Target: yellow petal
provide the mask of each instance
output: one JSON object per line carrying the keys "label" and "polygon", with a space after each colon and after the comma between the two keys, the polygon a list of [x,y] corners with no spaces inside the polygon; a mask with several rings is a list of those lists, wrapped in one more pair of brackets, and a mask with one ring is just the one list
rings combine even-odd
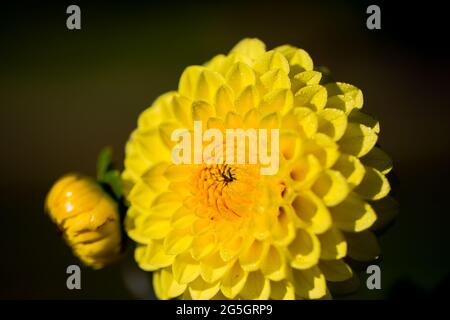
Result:
{"label": "yellow petal", "polygon": [[284,279],[286,275],[286,265],[283,253],[275,246],[271,246],[264,261],[261,266],[261,270],[266,278],[271,280],[278,281]]}
{"label": "yellow petal", "polygon": [[243,127],[243,122],[241,117],[239,114],[232,112],[228,112],[225,118],[225,124],[227,129],[238,129]]}
{"label": "yellow petal", "polygon": [[334,206],[338,204],[344,200],[347,196],[349,192],[349,188],[345,179],[343,175],[339,171],[331,170],[327,170],[322,172],[317,179],[314,184],[312,188],[315,194],[319,196],[323,201],[325,205],[329,207]]}
{"label": "yellow petal", "polygon": [[279,89],[274,91],[273,91],[266,95],[263,100],[260,107],[260,112],[264,115],[274,112],[278,112],[285,113],[292,108],[293,102],[293,97],[292,92],[288,89]]}
{"label": "yellow petal", "polygon": [[275,69],[282,69],[285,73],[289,74],[289,66],[288,62],[284,56],[278,52],[272,50],[265,53],[256,60],[254,64],[253,69],[260,74],[264,74],[268,71]]}
{"label": "yellow petal", "polygon": [[226,81],[227,83],[233,91],[236,96],[237,96],[246,88],[250,86],[254,86],[256,82],[256,78],[254,72],[251,67],[244,63],[238,62],[231,67],[226,76]]}
{"label": "yellow petal", "polygon": [[199,277],[192,282],[188,286],[191,297],[195,300],[207,300],[212,298],[219,292],[220,288],[220,281],[219,281],[215,283],[209,283],[205,281],[200,277]]}
{"label": "yellow petal", "polygon": [[321,252],[320,259],[325,260],[335,260],[340,259],[346,256],[347,252],[347,244],[344,236],[341,231],[333,227],[329,229],[329,230],[322,234],[318,235],[319,240],[321,245]]}
{"label": "yellow petal", "polygon": [[304,270],[293,270],[293,277],[295,288],[296,294],[302,297],[310,299],[317,299],[321,298],[325,296],[327,287],[325,277],[321,271],[317,266],[312,267],[312,268]]}
{"label": "yellow petal", "polygon": [[293,92],[297,92],[300,88],[310,85],[317,85],[319,84],[322,77],[322,76],[321,72],[309,70],[311,71],[306,71],[295,74],[295,75],[292,80],[292,90]]}
{"label": "yellow petal", "polygon": [[256,38],[247,38],[242,40],[237,44],[235,46],[231,51],[231,53],[239,53],[243,55],[247,56],[253,60],[257,59],[265,53],[265,45],[263,42]]}
{"label": "yellow petal", "polygon": [[319,85],[310,85],[302,88],[295,93],[294,100],[294,105],[297,107],[307,107],[315,111],[321,110],[325,107],[327,100],[327,91],[323,86]]}
{"label": "yellow petal", "polygon": [[[191,126],[192,119],[191,114],[191,109],[192,101],[186,97],[182,96],[178,94],[178,95],[173,96],[172,102],[173,112],[176,119],[180,122],[187,127]],[[154,121],[154,118],[150,120]]]}
{"label": "yellow petal", "polygon": [[381,252],[376,236],[372,232],[368,231],[362,231],[364,232],[352,233],[346,233],[345,235],[348,245],[348,256],[355,260],[360,261],[366,262],[375,260],[379,256]]}
{"label": "yellow petal", "polygon": [[272,237],[275,244],[284,246],[290,243],[294,239],[295,235],[295,227],[292,216],[295,214],[291,206],[282,206],[279,208],[279,212],[273,225],[272,233]]}
{"label": "yellow petal", "polygon": [[168,233],[170,229],[170,218],[158,215],[141,215],[135,222],[132,228],[127,219],[127,229],[130,237],[134,238],[140,242],[144,241],[147,242],[151,239],[160,239],[165,237]]}
{"label": "yellow petal", "polygon": [[243,116],[250,110],[250,109],[258,107],[260,99],[258,89],[254,86],[251,85],[246,87],[238,97],[235,102],[236,112]]}
{"label": "yellow petal", "polygon": [[192,117],[194,121],[202,121],[203,126],[205,127],[209,118],[214,116],[214,108],[208,103],[204,101],[195,101],[192,106]]}
{"label": "yellow petal", "polygon": [[279,127],[280,117],[279,119],[279,114],[274,112],[267,115],[262,118],[259,125],[261,127],[259,128],[272,129],[278,129]]}
{"label": "yellow petal", "polygon": [[189,253],[185,253],[177,256],[174,261],[172,265],[172,272],[176,281],[181,284],[186,284],[191,282],[195,279],[200,275],[201,269],[199,262],[195,261]]}
{"label": "yellow petal", "polygon": [[178,94],[172,91],[164,94],[158,97],[152,104],[152,105],[143,112],[141,114],[138,119],[138,128],[143,131],[153,130],[157,128],[160,120],[173,118],[174,114],[173,111],[172,98]]}
{"label": "yellow petal", "polygon": [[353,272],[351,268],[342,260],[331,260],[327,261],[323,260],[319,263],[319,267],[325,276],[326,280],[334,282],[344,281],[349,279],[353,276]]}
{"label": "yellow petal", "polygon": [[284,45],[276,48],[275,50],[282,53],[288,61],[291,68],[291,73],[296,74],[300,72],[313,70],[314,65],[312,60],[309,54],[305,50],[297,48],[288,45]]}
{"label": "yellow petal", "polygon": [[359,123],[364,125],[372,129],[377,135],[380,131],[380,125],[378,121],[372,117],[364,113],[357,109],[353,109],[348,116],[348,118],[350,122]]}
{"label": "yellow petal", "polygon": [[352,188],[360,184],[365,174],[365,168],[357,157],[345,154],[341,154],[336,162],[333,167],[333,168],[341,173],[346,179],[348,183]]}
{"label": "yellow petal", "polygon": [[225,82],[224,78],[218,73],[201,66],[191,66],[186,68],[182,75],[180,79],[179,86],[179,92],[180,94],[189,98],[192,100],[202,100],[212,104],[214,102],[215,96],[219,87],[223,86]]}
{"label": "yellow petal", "polygon": [[297,234],[295,239],[290,244],[288,248],[290,254],[292,258],[291,262],[291,266],[296,269],[301,269],[301,270],[310,268],[318,263],[320,255],[320,243],[318,239],[314,234],[302,229],[297,229]]}
{"label": "yellow petal", "polygon": [[290,89],[291,85],[291,83],[288,74],[283,71],[284,70],[279,69],[275,69],[267,72],[260,77],[260,80],[266,91],[270,92],[271,91],[279,89]]}
{"label": "yellow petal", "polygon": [[349,122],[346,131],[341,139],[339,143],[343,152],[359,157],[366,155],[375,145],[377,141],[378,137],[374,130],[368,127],[361,124]]}
{"label": "yellow petal", "polygon": [[266,241],[260,241],[255,239],[252,243],[247,249],[242,252],[239,258],[240,263],[243,269],[247,271],[253,271],[259,269],[262,262],[265,258],[269,249],[269,243]]}
{"label": "yellow petal", "polygon": [[327,103],[327,107],[339,109],[343,111],[347,114],[351,112],[355,108],[360,109],[363,104],[363,94],[359,89],[352,85],[340,82],[330,83],[325,86],[329,97]]}
{"label": "yellow petal", "polygon": [[373,200],[378,200],[386,196],[390,191],[390,185],[387,179],[382,173],[375,169],[370,167],[366,167],[366,172],[362,182],[353,190],[357,193],[366,199]]}
{"label": "yellow petal", "polygon": [[243,239],[241,238],[243,237],[238,234],[231,237],[227,240],[221,244],[220,253],[221,256],[224,261],[229,261],[236,257],[239,252],[240,252],[242,245]]}
{"label": "yellow petal", "polygon": [[319,160],[321,165],[325,168],[330,168],[337,160],[339,156],[338,148],[337,144],[333,141],[328,136],[318,132],[315,136],[315,139],[310,139],[305,141],[303,147],[303,152],[306,154],[311,154],[315,156]]}
{"label": "yellow petal", "polygon": [[336,109],[327,108],[320,110],[317,112],[319,120],[319,126],[318,130],[323,133],[327,135],[335,141],[339,140],[344,134],[347,126],[347,118],[344,112],[340,110]]}
{"label": "yellow petal", "polygon": [[235,262],[231,268],[222,279],[221,284],[221,292],[229,299],[233,299],[239,294],[246,283],[248,275],[248,272],[242,269],[239,262]]}
{"label": "yellow petal", "polygon": [[210,254],[215,249],[216,245],[216,238],[214,234],[212,233],[207,233],[200,235],[196,235],[193,240],[191,246],[192,247],[191,252],[194,259],[199,260]]}
{"label": "yellow petal", "polygon": [[366,202],[359,197],[351,193],[343,202],[334,207],[330,208],[331,213],[336,226],[345,231],[359,232],[367,229],[371,227],[377,218],[375,213],[371,206]]}
{"label": "yellow petal", "polygon": [[159,287],[156,291],[159,298],[162,299],[169,299],[177,297],[183,294],[186,288],[186,284],[179,284],[174,278],[172,272],[170,268],[165,268],[158,272],[154,274],[154,283],[159,281],[159,284],[155,287]]}
{"label": "yellow petal", "polygon": [[164,247],[165,251],[169,254],[178,254],[183,252],[187,250],[191,245],[193,238],[189,226],[188,228],[178,229],[171,229],[167,235],[164,240]]}
{"label": "yellow petal", "polygon": [[200,264],[201,266],[201,275],[204,280],[209,283],[213,283],[223,278],[226,272],[232,267],[233,263],[231,262],[225,262],[220,256],[219,252],[216,252],[202,260]]}
{"label": "yellow petal", "polygon": [[248,277],[244,287],[240,293],[241,297],[246,300],[267,300],[270,295],[270,280],[264,277],[264,275],[259,271],[248,273]]}
{"label": "yellow petal", "polygon": [[235,111],[234,103],[235,95],[233,91],[227,86],[223,86],[218,89],[218,90],[216,94],[215,104],[215,108],[216,114],[218,117],[223,118],[229,112]]}
{"label": "yellow petal", "polygon": [[180,228],[182,229],[187,228],[194,224],[194,222],[199,218],[191,211],[183,206],[181,207],[175,211],[171,218],[171,224],[172,228]]}
{"label": "yellow petal", "polygon": [[149,188],[158,193],[160,193],[167,190],[168,184],[169,186],[169,181],[165,178],[164,174],[170,165],[167,163],[159,163],[152,166],[146,171],[142,174],[142,180]]}
{"label": "yellow petal", "polygon": [[135,135],[134,139],[134,143],[136,144],[137,151],[140,155],[142,162],[142,158],[143,158],[150,163],[153,164],[166,161],[171,158],[171,150],[166,146],[161,138],[159,133],[159,129],[154,130],[142,131]]}
{"label": "yellow petal", "polygon": [[316,234],[322,233],[329,229],[331,225],[331,217],[329,212],[327,208],[319,198],[311,192],[305,192],[297,195],[292,204],[298,218],[299,218],[301,225],[305,227],[308,230]]}
{"label": "yellow petal", "polygon": [[260,120],[261,118],[261,113],[255,108],[251,108],[246,114],[244,118],[244,121],[246,128],[257,128]]}
{"label": "yellow petal", "polygon": [[139,265],[140,268],[146,271],[151,271],[168,266],[172,264],[174,260],[174,256],[165,253],[162,244],[156,241],[152,241],[147,245],[138,245],[135,251],[135,259]]}
{"label": "yellow petal", "polygon": [[318,127],[318,118],[315,112],[311,111],[311,109],[303,107],[296,107],[294,110],[295,119],[298,125],[298,129],[301,134],[306,137],[311,137],[317,133]]}

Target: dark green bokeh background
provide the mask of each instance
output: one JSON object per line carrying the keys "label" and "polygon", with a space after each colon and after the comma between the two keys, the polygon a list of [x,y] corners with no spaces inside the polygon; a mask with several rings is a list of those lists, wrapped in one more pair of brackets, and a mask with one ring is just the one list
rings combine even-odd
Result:
{"label": "dark green bokeh background", "polygon": [[82,31],[66,30],[66,8],[71,2],[60,1],[52,3],[1,5],[0,22],[1,47],[0,58],[0,142],[1,158],[0,205],[0,298],[137,298],[127,287],[124,275],[138,285],[134,290],[150,298],[149,279],[136,269],[130,250],[126,260],[115,266],[96,272],[82,268],[82,291],[66,290],[66,267],[77,262],[59,237],[43,210],[45,195],[55,179],[68,171],[78,171],[94,175],[97,152],[107,144],[114,146],[116,159],[121,165],[124,145],[140,113],[160,94],[176,88],[179,76],[187,65],[203,63],[217,53],[226,52],[243,37],[259,37],[270,47],[288,43],[307,49],[317,65],[328,65],[336,79],[354,84],[364,90],[365,110],[380,120],[382,129],[379,142],[395,161],[395,171],[400,181],[399,197],[401,212],[397,222],[381,240],[384,256],[381,266],[383,291],[369,291],[364,288],[354,297],[371,299],[420,297],[428,295],[448,284],[450,264],[448,244],[450,174],[449,169],[449,58],[445,43],[448,37],[443,9],[427,1],[427,7],[412,2],[398,5],[380,3],[382,14],[382,30],[370,31],[365,27],[367,2],[357,1],[298,1],[198,3],[176,2],[78,3],[82,11]]}

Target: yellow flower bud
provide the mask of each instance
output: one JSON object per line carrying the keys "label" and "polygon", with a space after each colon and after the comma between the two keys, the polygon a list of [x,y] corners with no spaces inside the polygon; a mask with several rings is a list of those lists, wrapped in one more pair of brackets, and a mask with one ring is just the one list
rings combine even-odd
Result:
{"label": "yellow flower bud", "polygon": [[96,181],[91,178],[78,174],[68,174],[59,179],[52,187],[47,196],[46,203],[46,210],[52,220],[62,232],[66,241],[78,258],[85,264],[95,269],[99,269],[117,260],[122,252],[122,239],[118,204],[106,193]]}

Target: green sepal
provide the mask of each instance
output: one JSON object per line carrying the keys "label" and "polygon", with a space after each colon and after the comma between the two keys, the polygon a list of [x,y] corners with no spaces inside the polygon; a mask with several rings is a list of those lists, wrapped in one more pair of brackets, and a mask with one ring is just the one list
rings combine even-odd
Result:
{"label": "green sepal", "polygon": [[97,179],[99,183],[107,186],[113,194],[118,201],[122,198],[122,191],[120,175],[119,171],[115,169],[113,164],[112,157],[113,152],[111,147],[104,147],[100,152],[98,157],[97,164]]}

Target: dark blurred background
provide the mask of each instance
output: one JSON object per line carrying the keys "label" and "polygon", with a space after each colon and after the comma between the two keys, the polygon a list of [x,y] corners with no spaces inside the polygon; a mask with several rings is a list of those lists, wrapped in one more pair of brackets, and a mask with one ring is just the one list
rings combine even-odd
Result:
{"label": "dark blurred background", "polygon": [[[0,162],[0,298],[53,299],[94,298],[117,299],[152,297],[149,277],[138,270],[133,261],[131,251],[122,263],[101,271],[82,270],[82,290],[66,290],[66,266],[77,263],[43,211],[45,195],[56,178],[68,171],[78,171],[94,175],[97,153],[105,144],[114,146],[116,162],[122,165],[124,145],[140,113],[160,94],[176,88],[180,74],[187,65],[204,63],[215,54],[228,52],[243,37],[259,37],[269,48],[288,43],[308,50],[316,65],[326,65],[338,80],[351,83],[364,90],[365,110],[380,120],[382,129],[379,142],[394,160],[396,174],[400,183],[398,196],[402,211],[396,223],[381,239],[384,257],[382,263],[382,290],[370,291],[364,288],[352,298],[370,299],[424,297],[441,293],[449,282],[449,217],[448,202],[450,189],[449,158],[449,69],[447,16],[444,8],[432,2],[328,1],[277,1],[184,2],[164,1],[90,2],[68,1],[10,4],[0,3]],[[76,3],[81,7],[82,30],[70,32],[66,27],[66,7]],[[368,30],[366,8],[370,3],[381,6],[382,30]]]}

